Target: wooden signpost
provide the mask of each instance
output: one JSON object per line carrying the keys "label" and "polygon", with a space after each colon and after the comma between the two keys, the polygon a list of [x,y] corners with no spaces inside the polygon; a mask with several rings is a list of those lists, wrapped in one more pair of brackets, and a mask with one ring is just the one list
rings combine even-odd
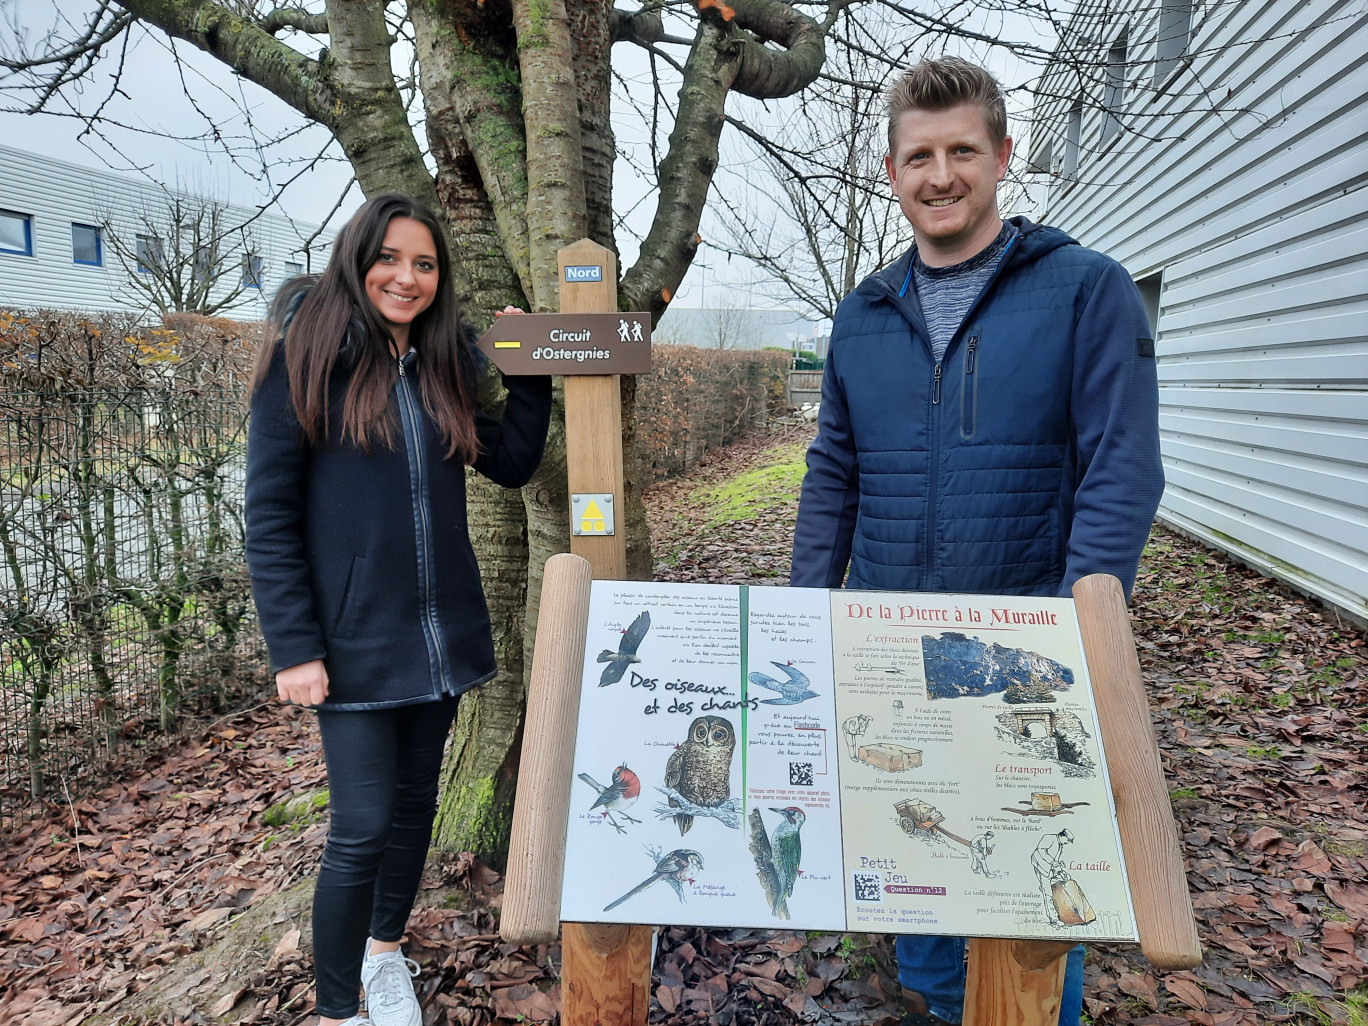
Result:
{"label": "wooden signpost", "polygon": [[[558,922],[572,773],[591,579],[620,580],[625,577],[625,532],[612,512],[623,504],[622,428],[618,376],[580,369],[587,363],[610,368],[612,357],[568,357],[574,370],[551,366],[544,351],[535,372],[564,373],[569,484],[572,497],[572,553],[555,556],[546,565],[501,926],[502,937],[515,944],[550,943],[562,931],[562,1023],[566,1026],[644,1026],[649,1014],[651,927]],[[1152,964],[1165,971],[1195,966],[1201,957],[1181,856],[1120,584],[1115,578],[1094,574],[1074,586],[1075,606],[1097,707],[1142,950]],[[975,938],[970,943],[964,1026],[1055,1026],[1069,942]],[[613,333],[609,341],[585,337],[574,344],[597,350],[638,345],[628,320],[625,335],[616,320],[647,315],[616,315],[616,260],[611,251],[586,240],[560,251],[562,314],[613,314],[596,327]],[[497,362],[516,347],[494,343],[518,341],[526,359],[531,348],[571,349],[551,340],[552,315],[500,318],[500,325],[521,321],[515,331],[488,332],[480,344]]]}
{"label": "wooden signpost", "polygon": [[[559,251],[561,314],[502,317],[481,340],[481,348],[502,368],[501,359],[527,359],[523,373],[565,373],[564,390],[572,554],[547,561],[509,863],[522,871],[510,873],[502,928],[505,935],[522,937],[519,943],[548,942],[555,937],[555,919],[545,920],[546,911],[559,909],[572,760],[589,579],[622,580],[626,571],[624,483],[619,373],[649,372],[650,315],[618,312],[616,254],[588,239]],[[562,931],[562,1026],[637,1026],[647,1021],[650,989],[651,927],[566,923]]]}

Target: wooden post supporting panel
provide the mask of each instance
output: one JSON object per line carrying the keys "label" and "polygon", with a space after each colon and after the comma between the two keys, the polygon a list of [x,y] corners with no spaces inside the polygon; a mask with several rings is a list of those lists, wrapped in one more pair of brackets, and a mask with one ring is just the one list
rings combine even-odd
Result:
{"label": "wooden post supporting panel", "polygon": [[507,941],[521,946],[554,942],[557,935],[575,739],[583,668],[591,575],[588,562],[570,553],[552,555],[545,567],[536,645],[529,687],[526,719],[508,863],[519,870],[508,875],[500,919],[501,936]]}
{"label": "wooden post supporting panel", "polygon": [[[623,580],[626,574],[626,529],[619,375],[567,375],[564,380],[569,492],[574,493],[611,493],[617,526],[612,536],[572,535],[571,552],[588,560],[595,580]],[[645,1026],[649,1013],[651,927],[566,923],[562,930],[562,1026]],[[561,314],[617,312],[617,269],[615,253],[589,240],[583,240],[559,251]],[[566,267],[601,267],[600,280],[567,281]],[[564,728],[573,734],[575,719],[570,719]]]}
{"label": "wooden post supporting panel", "polygon": [[1192,968],[1201,962],[1201,954],[1180,846],[1148,707],[1121,584],[1111,575],[1093,574],[1078,580],[1073,587],[1077,616],[1095,697],[1142,951],[1149,963],[1164,972]]}
{"label": "wooden post supporting panel", "polygon": [[963,1026],[1056,1026],[1061,1002],[1066,953],[1074,946],[1073,942],[972,938],[969,942],[969,956]]}
{"label": "wooden post supporting panel", "polygon": [[[1075,606],[1098,713],[1142,951],[1151,964],[1163,971],[1191,968],[1200,962],[1201,954],[1179,846],[1120,582],[1109,574],[1084,577],[1074,585]],[[963,1026],[1055,1026],[1058,1020],[1065,959],[1072,942],[979,939],[971,939]]]}

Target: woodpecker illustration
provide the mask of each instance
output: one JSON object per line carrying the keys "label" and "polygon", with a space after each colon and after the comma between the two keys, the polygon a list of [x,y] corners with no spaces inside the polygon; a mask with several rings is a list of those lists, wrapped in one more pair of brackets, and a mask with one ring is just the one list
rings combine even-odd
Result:
{"label": "woodpecker illustration", "polygon": [[635,803],[640,795],[641,787],[638,776],[624,762],[613,770],[610,784],[605,786],[586,773],[580,773],[577,777],[597,791],[597,797],[590,809],[603,809],[602,814],[620,835],[626,832],[613,816],[615,812],[629,822],[638,824],[642,821],[629,816],[625,811]]}
{"label": "woodpecker illustration", "polygon": [[604,669],[598,686],[603,687],[621,680],[629,665],[642,662],[636,653],[650,626],[650,618],[649,611],[642,611],[622,633],[617,653],[605,648],[597,657],[597,662],[608,664]]}
{"label": "woodpecker illustration", "polygon": [[809,689],[810,680],[806,675],[792,665],[772,661],[772,665],[785,673],[788,679],[783,682],[758,671],[753,671],[748,674],[748,679],[751,684],[769,689],[779,693],[778,697],[761,700],[763,704],[788,705],[798,704],[819,694]]}
{"label": "woodpecker illustration", "polygon": [[772,834],[767,835],[760,809],[752,808],[749,818],[751,829],[750,849],[755,861],[758,877],[764,889],[773,914],[784,919],[790,918],[787,903],[800,870],[801,850],[800,831],[806,817],[801,808],[792,806],[784,808],[769,808],[781,817]]}
{"label": "woodpecker illustration", "polygon": [[658,848],[647,848],[648,853],[657,860],[654,873],[635,887],[605,907],[603,911],[609,911],[662,879],[670,885],[681,903],[685,901],[682,882],[689,878],[689,873],[694,869],[703,869],[703,858],[697,851],[686,849],[675,849],[660,858]]}

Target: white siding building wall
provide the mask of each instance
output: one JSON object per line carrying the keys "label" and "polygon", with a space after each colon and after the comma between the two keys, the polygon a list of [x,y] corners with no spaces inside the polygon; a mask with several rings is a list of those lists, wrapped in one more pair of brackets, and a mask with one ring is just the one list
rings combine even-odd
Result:
{"label": "white siding building wall", "polygon": [[[141,180],[80,166],[0,145],[0,307],[13,309],[146,310],[149,298],[131,287],[127,279],[138,271],[126,267],[108,236],[112,231],[131,253],[138,234],[148,234],[147,221],[164,222],[173,197],[183,199],[186,210],[203,211],[217,202]],[[224,295],[242,280],[244,255],[249,252],[260,258],[260,287],[248,287],[222,315],[247,320],[264,318],[269,300],[281,283],[298,269],[321,271],[327,258],[331,233],[308,244],[318,226],[291,220],[273,211],[260,215],[256,210],[218,203],[223,208],[221,222],[229,230],[221,250],[225,257],[213,294]],[[102,232],[100,265],[77,262],[73,249],[73,225],[96,227]],[[24,224],[28,233],[28,254],[23,251]]]}
{"label": "white siding building wall", "polygon": [[[1368,27],[1363,0],[1183,3],[1179,0],[1122,0],[1085,8],[1072,23],[1097,63],[1083,72],[1054,63],[1043,78],[1030,164],[1050,170],[1044,220],[1120,260],[1138,281],[1156,322],[1162,444],[1167,486],[1159,517],[1178,528],[1339,607],[1360,621],[1368,619],[1368,222]],[[1180,58],[1157,76],[1161,17],[1181,22],[1185,8],[1192,11]],[[1125,47],[1124,88],[1115,92],[1118,43]]]}

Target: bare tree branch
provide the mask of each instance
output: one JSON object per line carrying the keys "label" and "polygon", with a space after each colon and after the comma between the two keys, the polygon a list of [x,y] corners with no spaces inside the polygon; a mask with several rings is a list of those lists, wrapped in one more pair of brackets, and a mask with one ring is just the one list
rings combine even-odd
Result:
{"label": "bare tree branch", "polygon": [[364,192],[370,195],[389,190],[403,191],[435,208],[438,199],[431,175],[425,166],[390,67],[391,38],[385,20],[385,0],[328,0],[327,9],[332,55],[327,68],[336,106],[329,126],[344,149]]}
{"label": "bare tree branch", "polygon": [[[717,0],[721,17],[745,31],[738,35],[741,45],[740,63],[731,88],[740,93],[759,99],[792,95],[809,85],[817,76],[825,60],[824,30],[817,22],[778,0],[737,0],[729,6]],[[700,0],[700,11],[707,15],[714,0]],[[769,48],[765,43],[775,43],[784,48],[779,50]]]}
{"label": "bare tree branch", "polygon": [[309,34],[324,35],[328,33],[327,14],[313,14],[302,8],[279,8],[266,14],[260,21],[261,28],[272,35],[276,35],[283,30],[288,29]]}
{"label": "bare tree branch", "polygon": [[140,20],[159,28],[168,35],[190,42],[276,95],[306,116],[330,127],[335,125],[339,117],[338,98],[330,87],[326,67],[281,42],[259,25],[220,4],[199,0],[180,2],[173,0],[119,0],[119,6]]}

